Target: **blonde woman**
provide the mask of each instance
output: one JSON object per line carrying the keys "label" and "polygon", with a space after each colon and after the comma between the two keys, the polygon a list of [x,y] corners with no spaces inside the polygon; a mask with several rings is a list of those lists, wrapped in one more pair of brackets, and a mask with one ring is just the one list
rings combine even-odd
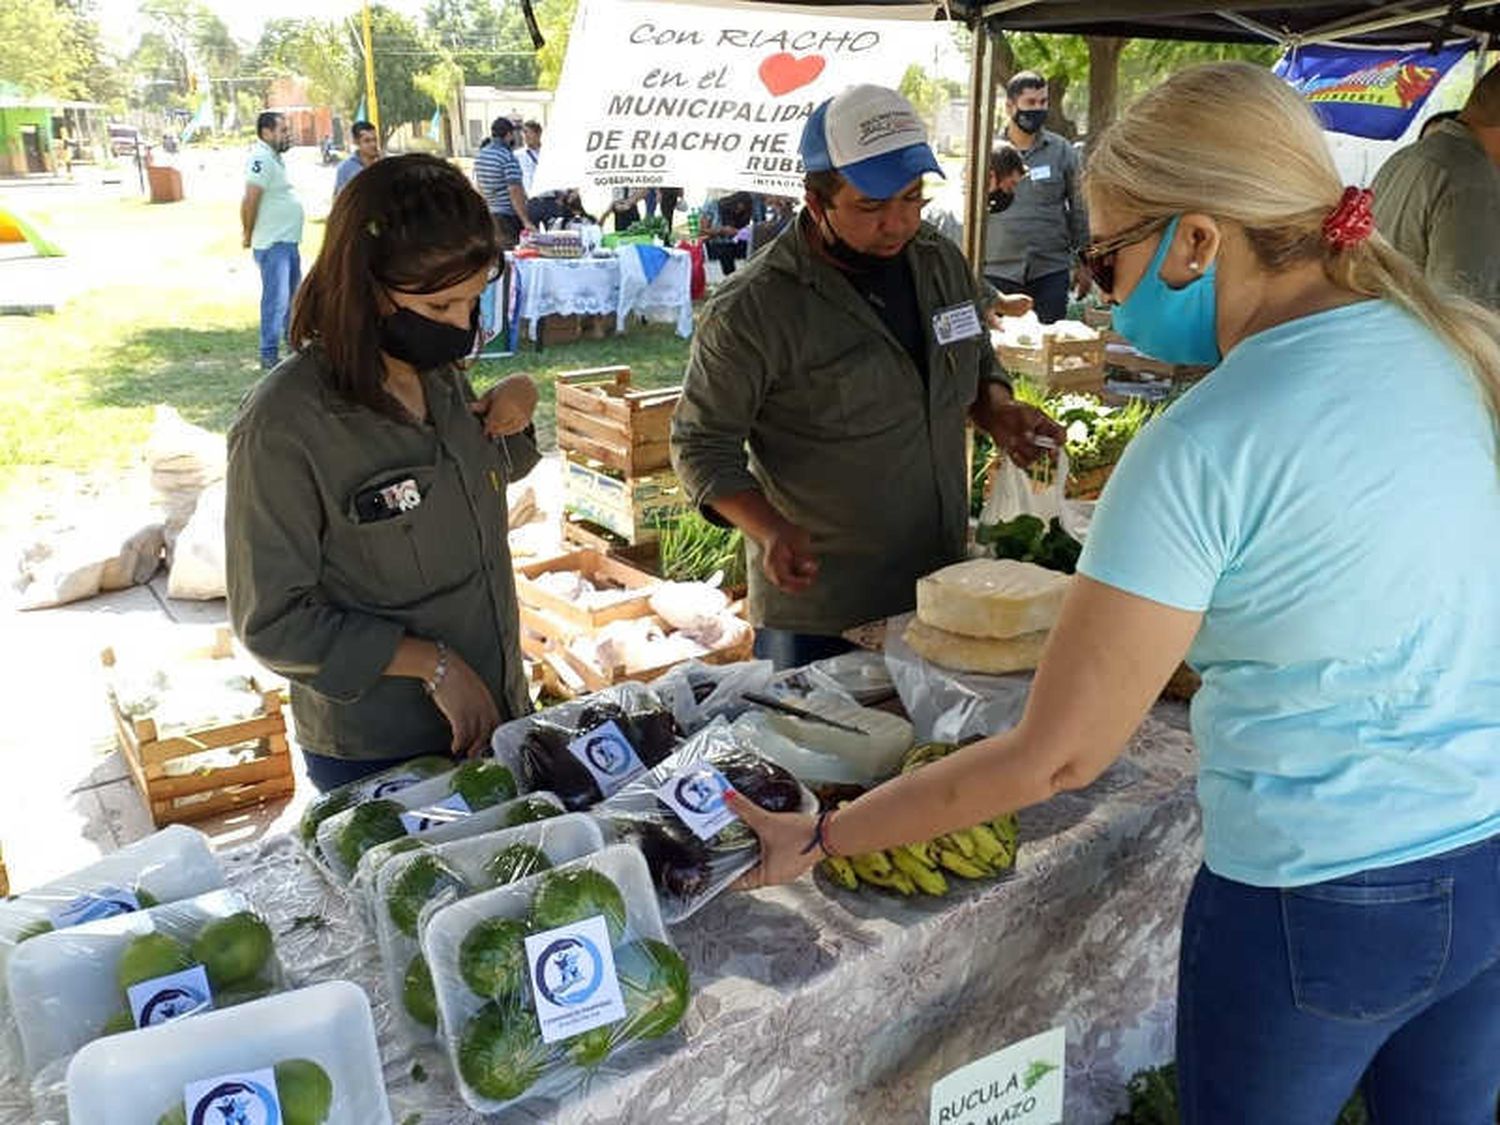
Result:
{"label": "blonde woman", "polygon": [[[1181,72],[1153,91],[1098,140],[1089,167],[1092,273],[1116,307],[1116,323],[1141,349],[1166,359],[1219,366],[1138,439],[1111,480],[1020,724],[818,819],[770,815],[732,798],[765,847],[749,886],[794,879],[819,858],[922,840],[1089,784],[1116,758],[1178,661],[1187,656],[1205,678],[1193,707],[1206,857],[1185,909],[1179,977],[1178,1064],[1184,1122],[1328,1125],[1358,1083],[1377,1123],[1491,1123],[1500,1091],[1500,579],[1500,490],[1495,413],[1500,394],[1500,320],[1466,302],[1439,299],[1412,265],[1372,233],[1368,193],[1342,186],[1313,115],[1282,81],[1251,65],[1220,64]],[[1243,140],[1275,136],[1273,150]]]}

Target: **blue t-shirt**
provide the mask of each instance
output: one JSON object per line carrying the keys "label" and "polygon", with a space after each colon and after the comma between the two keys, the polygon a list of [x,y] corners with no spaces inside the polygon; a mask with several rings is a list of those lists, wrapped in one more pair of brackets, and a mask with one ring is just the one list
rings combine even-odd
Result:
{"label": "blue t-shirt", "polygon": [[349,182],[363,170],[365,166],[357,153],[348,157],[337,166],[333,193],[335,197]]}
{"label": "blue t-shirt", "polygon": [[1222,877],[1261,886],[1297,886],[1434,855],[1500,832],[1500,484],[1495,431],[1477,381],[1433,332],[1391,303],[1367,301],[1285,323],[1244,340],[1221,365],[1134,440],[1103,493],[1078,570],[1092,579],[1169,606],[1205,612],[1188,660],[1204,677],[1192,708],[1207,865]]}

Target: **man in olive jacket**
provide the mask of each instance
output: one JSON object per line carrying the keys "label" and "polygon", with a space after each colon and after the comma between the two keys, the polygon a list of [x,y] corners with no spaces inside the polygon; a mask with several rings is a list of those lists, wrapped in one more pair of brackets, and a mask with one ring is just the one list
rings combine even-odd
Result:
{"label": "man in olive jacket", "polygon": [[808,120],[801,147],[807,178],[806,208],[781,236],[723,287],[704,311],[672,429],[672,461],[691,498],[710,518],[738,525],[746,534],[750,566],[750,605],[758,654],[787,668],[847,649],[839,634],[852,626],[912,609],[918,577],[965,556],[968,508],[967,424],[971,419],[1023,464],[1039,456],[1038,436],[1061,441],[1062,431],[1036,409],[1015,402],[993,355],[987,330],[988,302],[956,247],[920,221],[923,173],[940,171],[914,109],[893,90],[862,85],[823,103]]}

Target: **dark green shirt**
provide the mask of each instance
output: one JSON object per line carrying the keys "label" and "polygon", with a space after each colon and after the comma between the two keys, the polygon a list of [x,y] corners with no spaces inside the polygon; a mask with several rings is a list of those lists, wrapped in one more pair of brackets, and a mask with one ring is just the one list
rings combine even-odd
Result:
{"label": "dark green shirt", "polygon": [[[272,371],[248,396],[229,434],[226,530],[229,611],[235,632],[254,655],[289,680],[298,743],[317,753],[347,758],[384,758],[447,752],[452,731],[417,679],[382,675],[404,633],[446,642],[489,686],[503,720],[528,711],[507,530],[505,484],[528,473],[540,459],[531,433],[492,443],[468,408],[475,396],[465,377],[451,370],[423,374],[430,421],[406,424],[344,399],[328,385],[319,351],[310,349]],[[418,484],[423,502],[394,518],[363,522],[356,516],[355,495],[377,483],[408,476]]]}
{"label": "dark green shirt", "polygon": [[[909,353],[851,282],[809,245],[803,222],[796,222],[721,288],[699,317],[684,388],[672,425],[672,461],[692,501],[700,505],[749,489],[761,489],[780,514],[810,532],[821,569],[811,590],[795,595],[778,590],[762,575],[759,546],[749,543],[750,611],[756,625],[827,635],[912,608],[917,577],[963,557],[967,536],[968,468],[965,462],[967,419],[982,382],[1003,382],[983,320],[984,293],[955,246],[925,224],[907,248],[926,355],[926,381]],[[935,336],[934,313],[972,303],[982,330],[942,345]]]}

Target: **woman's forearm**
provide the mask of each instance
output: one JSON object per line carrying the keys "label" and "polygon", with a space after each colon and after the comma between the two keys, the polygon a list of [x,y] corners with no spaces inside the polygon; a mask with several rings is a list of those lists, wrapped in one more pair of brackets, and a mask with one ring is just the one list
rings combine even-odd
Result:
{"label": "woman's forearm", "polygon": [[384,670],[385,676],[413,678],[429,682],[435,673],[438,661],[438,649],[435,641],[414,636],[408,633],[398,643],[394,654]]}

